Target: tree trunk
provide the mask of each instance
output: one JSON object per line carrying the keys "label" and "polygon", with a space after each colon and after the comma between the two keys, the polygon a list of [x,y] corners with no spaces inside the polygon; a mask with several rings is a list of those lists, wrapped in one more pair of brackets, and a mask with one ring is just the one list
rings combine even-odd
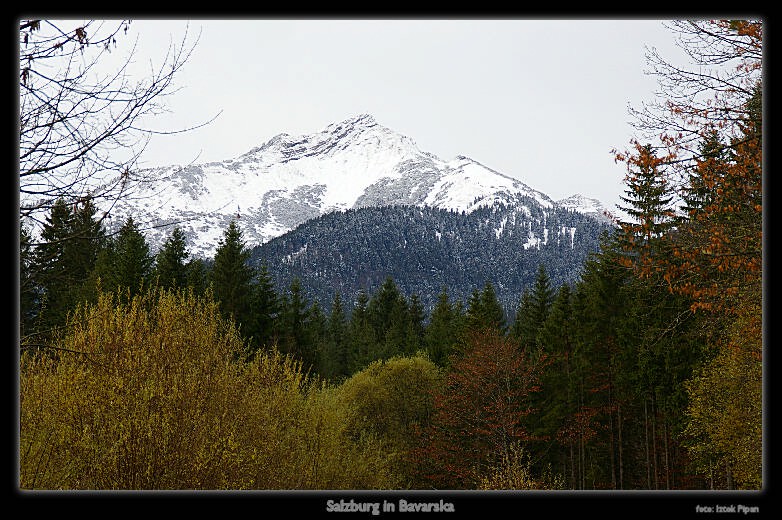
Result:
{"label": "tree trunk", "polygon": [[664,419],[663,425],[664,443],[664,457],[666,476],[666,489],[671,489],[670,474],[669,453],[669,449],[668,428],[667,419]]}
{"label": "tree trunk", "polygon": [[620,404],[617,409],[618,437],[618,446],[619,468],[619,489],[623,489],[623,459],[622,436],[622,425],[621,408]]}
{"label": "tree trunk", "polygon": [[612,388],[609,382],[608,393],[609,427],[610,443],[610,454],[609,454],[611,478],[612,489],[617,489],[615,453],[614,419],[613,421],[614,416],[612,408]]}
{"label": "tree trunk", "polygon": [[652,489],[651,480],[651,466],[649,444],[649,437],[648,433],[649,429],[648,410],[647,403],[647,399],[645,396],[644,401],[644,428],[645,446],[647,481],[647,489]]}
{"label": "tree trunk", "polygon": [[652,439],[652,448],[653,488],[651,489],[658,489],[658,458],[657,449],[656,414],[657,416],[656,407],[656,399],[653,391],[652,396],[652,413],[651,417]]}

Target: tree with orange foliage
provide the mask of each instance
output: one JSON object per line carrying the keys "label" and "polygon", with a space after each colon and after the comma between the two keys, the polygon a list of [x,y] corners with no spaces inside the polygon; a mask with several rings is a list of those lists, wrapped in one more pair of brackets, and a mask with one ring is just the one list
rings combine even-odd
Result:
{"label": "tree with orange foliage", "polygon": [[658,236],[647,235],[648,241],[633,241],[634,234],[654,216],[648,211],[633,215],[638,222],[623,225],[625,251],[636,274],[645,278],[660,276],[671,292],[691,298],[691,311],[706,311],[713,338],[703,349],[711,354],[687,385],[689,451],[697,470],[716,487],[758,489],[762,484],[762,306],[763,224],[762,201],[762,61],[763,23],[755,20],[674,21],[681,45],[696,66],[690,71],[666,62],[653,51],[648,58],[663,94],[659,103],[634,112],[637,127],[650,141],[656,139],[662,157],[655,161],[646,148],[633,141],[634,151],[614,154],[617,161],[627,163],[629,180],[639,164],[653,164],[660,183],[665,183],[679,208],[671,226]]}
{"label": "tree with orange foliage", "polygon": [[[639,274],[647,276],[656,271],[664,276],[670,290],[693,298],[692,308],[728,311],[743,290],[760,284],[762,263],[762,82],[760,75],[762,62],[762,23],[748,20],[674,21],[681,45],[697,65],[697,70],[690,71],[666,62],[653,51],[648,57],[652,73],[658,76],[664,97],[661,102],[633,112],[636,117],[635,127],[649,139],[659,139],[660,158],[651,153],[651,145],[642,146],[636,139],[631,142],[635,150],[615,153],[616,160],[627,164],[629,185],[639,178],[637,172],[652,171],[659,185],[668,185],[667,195],[679,202],[679,212],[666,233],[658,235],[666,247],[650,248],[629,240],[624,244],[637,258],[635,265]],[[651,208],[636,205],[635,223],[622,225],[626,235],[630,237],[656,218]],[[653,250],[664,254],[650,255]]]}
{"label": "tree with orange foliage", "polygon": [[435,395],[434,410],[430,424],[421,433],[419,447],[411,452],[420,486],[444,489],[475,489],[486,475],[490,473],[522,443],[533,440],[524,420],[532,412],[530,395],[540,390],[539,382],[543,369],[548,363],[547,355],[531,356],[514,341],[495,330],[486,329],[473,333],[468,346],[461,354],[452,356],[444,387]]}

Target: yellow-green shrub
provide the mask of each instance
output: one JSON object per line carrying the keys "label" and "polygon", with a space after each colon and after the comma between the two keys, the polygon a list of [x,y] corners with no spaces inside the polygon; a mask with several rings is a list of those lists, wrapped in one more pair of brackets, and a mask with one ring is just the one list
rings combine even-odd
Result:
{"label": "yellow-green shrub", "polygon": [[385,451],[393,456],[394,473],[403,478],[407,472],[404,466],[404,455],[414,441],[417,427],[421,427],[428,422],[433,409],[433,397],[435,390],[442,382],[442,374],[439,368],[422,353],[411,357],[395,357],[388,360],[374,362],[345,381],[338,389],[341,399],[349,409],[347,420],[348,433],[354,438],[368,435],[377,437],[384,443]]}
{"label": "yellow-green shrub", "polygon": [[507,452],[502,453],[497,461],[489,465],[479,478],[478,489],[483,490],[551,490],[564,489],[564,479],[559,475],[554,475],[550,470],[540,477],[533,476],[529,454],[525,450],[522,442],[511,443]]}
{"label": "yellow-green shrub", "polygon": [[316,386],[304,377],[299,364],[276,352],[260,353],[247,363],[240,359],[245,346],[233,325],[223,320],[211,296],[198,297],[190,293],[155,290],[123,304],[109,294],[100,295],[96,304],[80,308],[69,321],[68,332],[57,345],[57,355],[23,355],[20,367],[20,488],[25,489],[292,489],[380,488],[393,486],[385,455],[371,436],[356,440],[346,434],[348,409],[331,389]]}

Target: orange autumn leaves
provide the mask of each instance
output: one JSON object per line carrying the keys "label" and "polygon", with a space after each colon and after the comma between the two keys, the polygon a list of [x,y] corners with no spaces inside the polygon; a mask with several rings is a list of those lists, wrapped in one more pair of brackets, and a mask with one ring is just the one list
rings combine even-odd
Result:
{"label": "orange autumn leaves", "polygon": [[[724,84],[725,88],[714,87],[713,98],[699,101],[695,96],[675,96],[673,91],[665,105],[670,113],[657,119],[660,141],[657,147],[632,141],[632,151],[614,152],[615,160],[627,164],[626,183],[632,221],[621,223],[625,255],[623,263],[644,277],[660,275],[670,291],[691,297],[693,310],[699,309],[730,312],[742,294],[757,294],[762,276],[762,84],[748,73],[761,67],[762,25],[756,22],[723,20],[702,24],[699,29],[701,39],[720,35],[719,52],[702,53],[711,65],[731,62],[733,68],[729,75],[713,73],[713,85]],[[700,81],[682,87],[704,87]]]}

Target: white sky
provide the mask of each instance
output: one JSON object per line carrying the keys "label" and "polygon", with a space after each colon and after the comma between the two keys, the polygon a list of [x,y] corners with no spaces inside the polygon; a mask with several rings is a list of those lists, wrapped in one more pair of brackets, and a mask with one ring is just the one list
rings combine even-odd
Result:
{"label": "white sky", "polygon": [[655,98],[656,78],[646,75],[645,46],[656,47],[663,57],[681,55],[672,32],[655,19],[564,20],[410,19],[386,20],[340,19],[256,20],[133,20],[128,36],[118,40],[117,54],[127,50],[138,34],[137,61],[147,67],[160,63],[170,42],[180,43],[188,24],[191,44],[200,31],[200,40],[176,83],[184,88],[166,100],[171,112],[148,122],[148,127],[171,131],[203,122],[222,111],[218,119],[207,126],[184,134],[154,138],[142,158],[141,167],[220,161],[238,156],[283,132],[293,135],[318,132],[331,123],[367,112],[380,124],[412,138],[421,149],[447,160],[463,154],[501,173],[515,177],[556,200],[578,193],[599,199],[611,209],[623,192],[624,165],[614,163],[611,148],[625,149],[632,134],[628,109]]}

